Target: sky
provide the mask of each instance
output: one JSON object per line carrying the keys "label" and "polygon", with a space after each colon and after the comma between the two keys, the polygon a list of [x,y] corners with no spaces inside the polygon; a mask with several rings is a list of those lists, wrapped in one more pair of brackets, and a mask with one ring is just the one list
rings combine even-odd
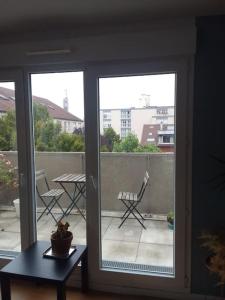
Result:
{"label": "sky", "polygon": [[[134,107],[142,107],[146,105],[157,106],[170,105],[174,105],[175,91],[175,74],[160,74],[158,75],[149,75],[124,77],[102,78],[99,80],[100,102],[100,108],[103,109],[127,108]],[[63,98],[67,95],[69,102],[69,112],[84,120],[84,105],[83,82],[83,72],[67,72],[65,73],[56,73],[32,74],[31,80],[32,86],[32,91],[33,95],[46,98],[60,106],[63,107]],[[13,84],[0,83],[0,86],[11,88],[13,88]]]}

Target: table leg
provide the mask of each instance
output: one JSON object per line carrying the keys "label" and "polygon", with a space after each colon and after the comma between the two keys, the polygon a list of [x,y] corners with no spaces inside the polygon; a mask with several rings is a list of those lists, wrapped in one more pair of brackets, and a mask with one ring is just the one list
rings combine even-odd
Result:
{"label": "table leg", "polygon": [[57,286],[57,300],[66,300],[66,289],[65,284],[58,283]]}
{"label": "table leg", "polygon": [[0,299],[5,300],[11,300],[10,282],[10,279],[6,277],[2,277],[1,280],[1,294],[2,298]]}
{"label": "table leg", "polygon": [[81,216],[86,220],[85,216],[80,209],[77,204],[81,197],[84,196],[85,188],[85,184],[83,187],[79,188],[75,182],[70,182],[73,183],[74,183],[74,189],[73,196],[71,196],[69,192],[65,186],[62,182],[58,182],[67,195],[71,201],[71,203],[68,207],[64,212],[58,221],[60,221],[71,212],[74,207],[76,207]]}
{"label": "table leg", "polygon": [[88,289],[88,262],[87,249],[86,249],[82,257],[81,262],[81,286],[82,292],[84,292],[85,293]]}

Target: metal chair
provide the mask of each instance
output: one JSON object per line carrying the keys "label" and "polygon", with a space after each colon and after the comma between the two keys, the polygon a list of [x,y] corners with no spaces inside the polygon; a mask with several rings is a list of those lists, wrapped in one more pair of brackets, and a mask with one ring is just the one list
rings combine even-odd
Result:
{"label": "metal chair", "polygon": [[[45,170],[40,170],[35,172],[36,178],[36,188],[37,194],[40,199],[44,205],[45,208],[37,219],[38,222],[45,213],[48,215],[49,213],[57,224],[58,221],[52,212],[52,210],[55,206],[56,205],[59,207],[62,212],[64,215],[64,211],[62,207],[59,202],[60,197],[61,198],[65,191],[62,189],[50,189],[50,187],[47,180]],[[40,180],[42,180],[47,190],[45,193],[41,193],[40,190],[39,185]]]}
{"label": "metal chair", "polygon": [[140,203],[142,199],[148,183],[149,179],[149,175],[147,171],[146,171],[143,182],[140,189],[139,193],[125,192],[119,192],[118,196],[118,200],[122,201],[122,202],[126,207],[127,208],[125,212],[122,217],[122,221],[119,227],[119,229],[131,214],[132,214],[136,220],[140,223],[143,228],[146,229],[146,228],[141,220],[145,220],[138,210],[137,207]]}

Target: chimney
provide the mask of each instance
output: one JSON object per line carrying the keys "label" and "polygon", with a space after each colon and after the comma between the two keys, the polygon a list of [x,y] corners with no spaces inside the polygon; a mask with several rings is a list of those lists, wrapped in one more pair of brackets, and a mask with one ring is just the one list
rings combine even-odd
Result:
{"label": "chimney", "polygon": [[65,96],[63,100],[63,106],[64,110],[68,112],[69,106],[69,100],[67,94],[67,89],[65,89]]}

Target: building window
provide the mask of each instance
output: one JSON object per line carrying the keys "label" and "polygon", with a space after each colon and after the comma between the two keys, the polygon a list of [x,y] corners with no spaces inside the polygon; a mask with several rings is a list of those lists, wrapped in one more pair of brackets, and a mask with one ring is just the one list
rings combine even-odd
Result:
{"label": "building window", "polygon": [[168,122],[168,117],[164,116],[156,116],[156,120],[162,122],[160,121]]}
{"label": "building window", "polygon": [[167,125],[167,130],[174,130],[174,125]]}
{"label": "building window", "polygon": [[104,122],[103,124],[103,128],[106,129],[107,128],[111,128],[111,122]]}
{"label": "building window", "polygon": [[170,136],[163,136],[163,143],[170,143]]}
{"label": "building window", "polygon": [[129,128],[121,128],[121,139],[122,139],[126,138],[131,131],[131,129]]}
{"label": "building window", "polygon": [[157,114],[159,115],[163,115],[168,114],[168,109],[166,108],[157,108]]}
{"label": "building window", "polygon": [[130,128],[131,126],[131,120],[121,120],[121,127],[124,128]]}
{"label": "building window", "polygon": [[106,120],[111,119],[111,111],[110,110],[106,110],[104,111],[103,112],[103,120]]}
{"label": "building window", "polygon": [[130,119],[131,117],[131,111],[129,110],[121,110],[121,119]]}

